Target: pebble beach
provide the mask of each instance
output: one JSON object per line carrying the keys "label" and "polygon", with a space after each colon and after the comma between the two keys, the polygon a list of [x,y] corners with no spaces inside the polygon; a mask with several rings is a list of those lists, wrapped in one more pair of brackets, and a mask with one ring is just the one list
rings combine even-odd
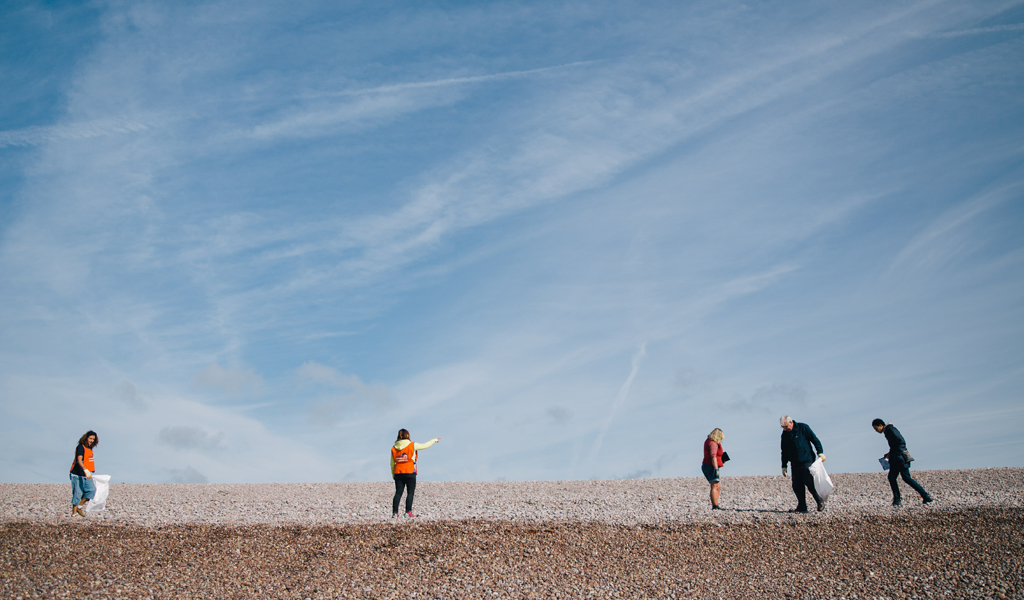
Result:
{"label": "pebble beach", "polygon": [[894,508],[884,473],[832,474],[836,488],[823,511],[800,515],[787,512],[796,505],[787,477],[724,477],[720,511],[711,511],[703,478],[522,482],[419,482],[414,510],[418,517],[391,519],[391,482],[291,484],[112,484],[106,509],[83,518],[70,516],[69,484],[7,484],[0,487],[0,598],[92,597],[97,598],[619,598],[1024,598],[1024,468],[913,472],[937,500],[926,507],[904,484],[904,506]]}

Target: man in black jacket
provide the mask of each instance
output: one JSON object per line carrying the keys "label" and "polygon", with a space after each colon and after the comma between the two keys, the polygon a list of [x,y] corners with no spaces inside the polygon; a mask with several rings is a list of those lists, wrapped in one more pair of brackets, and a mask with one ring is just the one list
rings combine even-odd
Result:
{"label": "man in black jacket", "polygon": [[809,467],[815,462],[816,457],[811,445],[816,449],[818,456],[824,461],[825,457],[821,443],[810,428],[805,424],[795,422],[786,414],[779,420],[783,430],[781,438],[781,455],[783,476],[787,475],[787,464],[791,462],[793,467],[792,482],[792,487],[798,501],[798,506],[789,512],[808,513],[805,490],[809,489],[816,503],[818,512],[824,510],[825,503],[818,493],[814,486],[813,478],[809,471]]}
{"label": "man in black jacket", "polygon": [[887,424],[882,419],[873,419],[872,426],[877,432],[884,434],[890,449],[884,457],[889,461],[889,471],[888,478],[893,494],[893,506],[901,506],[901,494],[897,479],[900,476],[916,491],[921,495],[924,505],[933,501],[932,497],[926,492],[922,486],[910,476],[910,456],[906,446],[905,440],[898,430],[891,423]]}

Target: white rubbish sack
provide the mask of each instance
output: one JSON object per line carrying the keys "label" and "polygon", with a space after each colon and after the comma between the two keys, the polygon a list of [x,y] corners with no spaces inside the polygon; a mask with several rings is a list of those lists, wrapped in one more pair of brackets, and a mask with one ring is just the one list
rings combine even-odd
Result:
{"label": "white rubbish sack", "polygon": [[94,497],[87,504],[85,508],[86,512],[105,510],[105,503],[109,493],[109,489],[110,475],[98,475],[94,474],[92,480],[96,489]]}
{"label": "white rubbish sack", "polygon": [[823,499],[827,497],[834,488],[834,486],[824,467],[822,460],[819,458],[809,467],[809,471],[813,479],[815,489]]}

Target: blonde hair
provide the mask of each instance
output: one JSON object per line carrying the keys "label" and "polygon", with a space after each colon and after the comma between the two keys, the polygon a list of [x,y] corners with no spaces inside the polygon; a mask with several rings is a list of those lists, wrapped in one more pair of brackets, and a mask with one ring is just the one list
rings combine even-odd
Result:
{"label": "blonde hair", "polygon": [[719,428],[715,428],[709,434],[707,438],[717,443],[719,443],[724,439],[724,435],[723,431]]}
{"label": "blonde hair", "polygon": [[780,419],[780,425],[785,425],[788,423],[794,421],[787,415],[783,415]]}

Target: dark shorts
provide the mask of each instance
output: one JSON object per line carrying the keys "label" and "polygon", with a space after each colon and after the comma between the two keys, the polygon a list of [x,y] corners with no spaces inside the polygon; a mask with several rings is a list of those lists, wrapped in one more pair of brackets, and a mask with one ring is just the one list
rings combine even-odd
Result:
{"label": "dark shorts", "polygon": [[716,469],[711,465],[702,464],[702,471],[705,477],[709,483],[713,483],[720,482],[720,478],[716,474]]}

